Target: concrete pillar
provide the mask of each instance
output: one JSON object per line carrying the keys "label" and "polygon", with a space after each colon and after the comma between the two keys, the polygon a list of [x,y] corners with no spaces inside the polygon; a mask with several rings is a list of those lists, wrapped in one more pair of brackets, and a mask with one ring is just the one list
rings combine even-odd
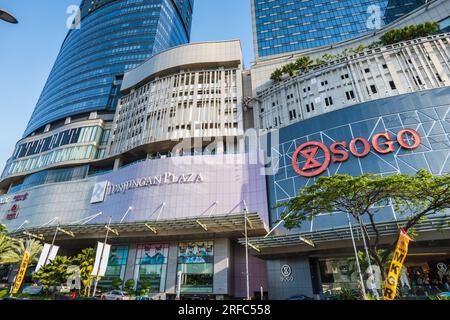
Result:
{"label": "concrete pillar", "polygon": [[230,268],[231,246],[229,239],[216,239],[214,242],[214,277],[213,282],[214,294],[219,295],[230,295],[230,281],[231,279],[230,274],[231,270]]}
{"label": "concrete pillar", "polygon": [[168,294],[176,294],[177,269],[178,249],[178,242],[174,242],[170,244],[169,249],[168,259],[167,264],[168,262],[167,268],[166,285],[165,292]]}
{"label": "concrete pillar", "polygon": [[135,272],[137,252],[137,244],[130,244],[129,247],[126,269],[125,268],[124,284],[127,280],[134,279],[136,281],[135,286],[135,290],[137,287],[137,280],[135,277]]}
{"label": "concrete pillar", "polygon": [[124,161],[120,158],[116,158],[114,162],[114,169],[112,170],[116,171],[120,168],[123,162]]}
{"label": "concrete pillar", "polygon": [[[299,256],[299,257],[276,259],[278,260],[271,260],[267,261],[268,289],[270,300],[286,300],[293,296],[302,294],[313,298],[313,289],[309,261],[308,257],[303,257]],[[284,269],[284,275],[281,271]]]}
{"label": "concrete pillar", "polygon": [[218,137],[220,138],[216,138],[216,154],[220,155],[224,154],[225,150],[224,149],[224,142],[222,137]]}

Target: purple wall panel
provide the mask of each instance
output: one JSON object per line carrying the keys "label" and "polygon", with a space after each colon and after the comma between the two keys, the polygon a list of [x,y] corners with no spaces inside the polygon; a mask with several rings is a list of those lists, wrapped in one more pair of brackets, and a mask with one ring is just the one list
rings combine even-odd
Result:
{"label": "purple wall panel", "polygon": [[[234,283],[234,297],[246,298],[246,275],[245,246],[238,244],[234,245],[233,267],[234,271],[234,275],[233,279]],[[266,293],[268,289],[267,280],[267,271],[266,262],[250,254],[249,255],[249,268],[250,290],[250,295],[253,296],[255,292],[260,292],[261,285]]]}
{"label": "purple wall panel", "polygon": [[[242,154],[237,155],[178,157],[146,161],[97,177],[97,183],[108,181],[113,185],[119,185],[131,180],[159,176],[168,173],[174,174],[177,178],[182,175],[193,174],[192,178],[200,174],[203,182],[182,184],[163,184],[146,186],[129,190],[125,192],[107,195],[104,202],[91,205],[90,214],[103,212],[102,217],[94,221],[105,220],[112,215],[114,223],[119,221],[130,206],[133,207],[124,222],[156,220],[159,213],[161,220],[189,218],[201,216],[235,214],[242,213],[244,209],[243,200],[246,202],[249,212],[258,212],[268,226],[267,202],[265,177],[262,173],[263,166],[259,164],[248,164],[248,155]],[[163,210],[159,210],[164,202],[166,204]]]}

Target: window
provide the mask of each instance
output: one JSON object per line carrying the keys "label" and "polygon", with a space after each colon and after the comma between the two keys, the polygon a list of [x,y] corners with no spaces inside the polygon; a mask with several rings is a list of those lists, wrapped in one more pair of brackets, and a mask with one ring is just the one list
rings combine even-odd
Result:
{"label": "window", "polygon": [[423,85],[421,78],[418,76],[417,77],[416,75],[415,80],[416,85]]}
{"label": "window", "polygon": [[375,85],[371,85],[370,87],[370,91],[369,92],[369,88],[367,88],[369,95],[371,91],[372,94],[376,94],[378,92],[376,87]]}
{"label": "window", "polygon": [[119,279],[124,280],[126,267],[128,256],[128,246],[112,246],[111,249],[105,276],[99,282],[99,287],[108,289],[112,287],[112,281],[119,278]]}
{"label": "window", "polygon": [[290,120],[293,120],[297,118],[296,112],[295,108],[294,110],[290,110],[289,113]]}
{"label": "window", "polygon": [[178,249],[178,272],[181,272],[181,293],[213,293],[214,261],[214,241],[204,241],[202,242],[198,242],[180,243]]}
{"label": "window", "polygon": [[160,293],[165,291],[165,284],[167,268],[167,262],[169,246],[166,244],[143,244],[138,246],[137,251],[135,271],[134,279],[138,289],[145,289],[152,293]]}
{"label": "window", "polygon": [[344,80],[349,78],[349,74],[343,74],[345,75],[341,75],[341,79]]}
{"label": "window", "polygon": [[365,68],[367,69],[364,69],[365,74],[366,73],[370,73],[370,69],[369,68]]}
{"label": "window", "polygon": [[395,81],[390,81],[389,83],[391,90],[396,90],[396,86],[394,82]]}
{"label": "window", "polygon": [[355,99],[355,95],[353,90],[346,92],[347,101],[348,100],[350,100]]}
{"label": "window", "polygon": [[333,105],[333,101],[332,97],[327,97],[329,98],[325,98],[325,102],[326,106],[330,106]]}

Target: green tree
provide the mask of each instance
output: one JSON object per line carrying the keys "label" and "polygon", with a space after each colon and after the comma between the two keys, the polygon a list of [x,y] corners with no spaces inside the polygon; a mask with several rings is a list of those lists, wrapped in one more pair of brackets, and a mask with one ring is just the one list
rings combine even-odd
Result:
{"label": "green tree", "polygon": [[152,283],[150,279],[148,279],[144,278],[144,279],[139,281],[139,287],[140,293],[141,295],[145,295],[149,293],[151,288],[152,288]]}
{"label": "green tree", "polygon": [[13,251],[15,247],[15,243],[8,237],[7,238],[6,234],[1,234],[0,232],[0,264],[6,264],[10,263],[11,258],[10,256]]}
{"label": "green tree", "polygon": [[113,290],[119,290],[121,289],[123,284],[123,280],[121,278],[117,277],[117,278],[112,279],[111,286]]}
{"label": "green tree", "polygon": [[287,209],[282,217],[285,221],[285,226],[290,229],[300,226],[305,221],[319,214],[335,212],[340,212],[351,215],[358,221],[362,221],[367,218],[375,236],[369,237],[368,227],[362,222],[363,235],[368,245],[371,257],[380,268],[384,279],[387,262],[395,247],[395,242],[386,250],[380,250],[381,233],[375,217],[386,205],[393,204],[398,214],[407,216],[404,228],[411,233],[412,228],[431,215],[442,212],[450,208],[450,176],[437,177],[422,169],[415,175],[402,174],[383,177],[372,174],[367,174],[356,177],[348,175],[336,175],[329,177],[321,176],[315,183],[300,190],[298,196],[285,203],[278,205]]}
{"label": "green tree", "polygon": [[[404,230],[414,237],[416,233],[415,227],[425,221],[430,216],[444,212],[450,208],[450,175],[436,176],[432,175],[428,170],[420,170],[411,180],[412,185],[400,192],[402,198],[394,200],[395,209],[401,213],[408,214],[408,219],[406,223],[403,227]],[[387,263],[391,258],[396,246],[396,241],[394,241],[382,256],[382,263]]]}
{"label": "green tree", "polygon": [[284,65],[282,69],[283,74],[289,75],[291,77],[295,75],[298,70],[297,67],[296,63],[289,63],[285,65]]}
{"label": "green tree", "polygon": [[[22,260],[26,249],[28,248],[30,255],[30,265],[38,262],[39,257],[42,250],[42,244],[38,241],[34,239],[22,241],[16,241],[10,240],[12,245],[8,251],[1,254],[0,252],[0,259],[1,263],[12,264],[20,263]],[[0,239],[2,237],[0,234]]]}
{"label": "green tree", "polygon": [[281,69],[277,69],[271,74],[271,78],[270,79],[275,82],[280,82],[282,77],[283,73]]}
{"label": "green tree", "polygon": [[360,44],[357,48],[351,49],[351,52],[357,54],[362,52],[367,49],[367,47],[361,44],[361,46]]}
{"label": "green tree", "polygon": [[80,272],[80,279],[83,286],[85,296],[88,296],[90,292],[89,292],[93,282],[93,277],[91,276],[95,260],[95,253],[93,248],[88,248],[81,251],[81,253],[74,257],[73,261],[74,265],[79,266]]}
{"label": "green tree", "polygon": [[125,290],[126,290],[128,294],[133,294],[135,291],[135,281],[134,279],[130,279],[125,282]]}
{"label": "green tree", "polygon": [[435,34],[440,31],[440,25],[436,22],[427,22],[422,24],[406,26],[406,27],[398,29],[394,29],[386,33],[380,37],[380,45],[389,45],[404,41],[411,40],[420,37],[424,37]]}
{"label": "green tree", "polygon": [[67,268],[73,264],[73,260],[65,256],[57,256],[55,259],[46,265],[41,267],[33,276],[33,280],[39,283],[43,286],[45,290],[59,286],[67,282],[68,277],[70,276],[70,272],[67,271]]}
{"label": "green tree", "polygon": [[322,60],[326,63],[330,62],[336,59],[336,57],[337,56],[333,55],[327,53],[322,56]]}
{"label": "green tree", "polygon": [[296,69],[300,71],[301,72],[308,72],[314,63],[310,56],[303,56],[299,58],[295,61]]}

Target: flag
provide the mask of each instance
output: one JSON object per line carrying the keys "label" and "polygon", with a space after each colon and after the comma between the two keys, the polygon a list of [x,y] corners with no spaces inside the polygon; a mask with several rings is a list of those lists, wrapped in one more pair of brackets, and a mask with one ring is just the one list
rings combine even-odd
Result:
{"label": "flag", "polygon": [[26,273],[30,260],[30,253],[27,249],[24,254],[24,256],[21,263],[19,271],[16,277],[14,285],[12,291],[12,295],[17,294],[20,288],[25,277]]}
{"label": "flag", "polygon": [[384,296],[384,300],[394,300],[396,296],[399,279],[403,266],[403,265],[408,253],[409,243],[414,240],[402,229],[400,235],[394,255],[392,261],[386,281],[386,286]]}
{"label": "flag", "polygon": [[99,242],[97,248],[96,257],[92,273],[91,275],[94,276],[105,276],[106,270],[108,263],[111,246],[106,244],[105,246],[104,244]]}
{"label": "flag", "polygon": [[51,244],[44,244],[44,246],[39,259],[36,267],[35,272],[39,271],[39,269],[55,259],[59,248],[58,246],[53,246],[53,248]]}

